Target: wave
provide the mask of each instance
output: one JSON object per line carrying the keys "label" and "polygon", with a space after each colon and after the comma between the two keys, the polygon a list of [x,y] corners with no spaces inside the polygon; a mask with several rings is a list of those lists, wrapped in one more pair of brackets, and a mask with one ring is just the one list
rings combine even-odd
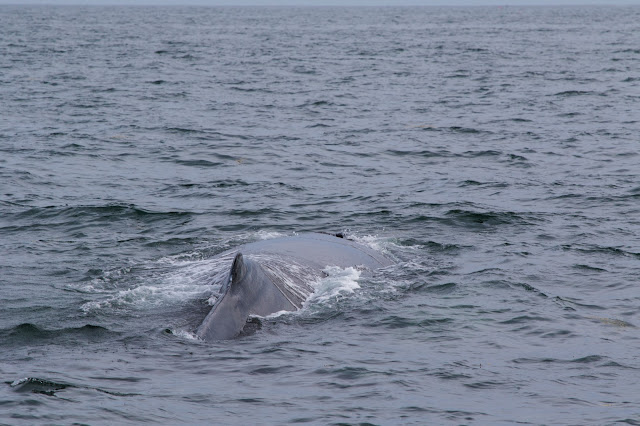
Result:
{"label": "wave", "polygon": [[156,211],[140,207],[133,204],[125,204],[115,203],[95,206],[88,205],[70,206],[57,206],[27,207],[23,210],[16,213],[12,219],[16,220],[27,219],[68,219],[77,220],[82,218],[89,219],[118,219],[133,218],[151,222],[169,219],[187,217],[194,213],[185,211]]}
{"label": "wave", "polygon": [[82,344],[89,343],[94,343],[111,339],[120,335],[120,333],[112,331],[104,327],[89,324],[79,327],[72,327],[57,329],[45,329],[30,323],[24,323],[14,327],[0,330],[0,339],[4,345],[11,346],[19,346],[25,344],[33,345],[36,344],[51,344],[68,345],[74,343]]}
{"label": "wave", "polygon": [[554,96],[564,97],[579,96],[590,95],[595,94],[595,92],[589,91],[572,90],[568,90],[568,91],[559,92],[554,94]]}
{"label": "wave", "polygon": [[561,249],[569,251],[573,251],[585,254],[604,255],[617,257],[619,256],[640,259],[640,252],[633,251],[624,249],[624,248],[612,246],[601,246],[593,244],[562,244]]}
{"label": "wave", "polygon": [[485,212],[460,209],[453,209],[446,212],[444,218],[437,219],[452,225],[470,227],[489,227],[505,225],[515,225],[526,226],[540,223],[541,219],[536,215],[532,214],[525,214],[513,212]]}
{"label": "wave", "polygon": [[136,396],[140,394],[136,393],[126,393],[108,390],[102,388],[72,384],[68,382],[58,381],[35,377],[25,377],[7,383],[13,391],[20,393],[33,393],[51,396],[55,396],[59,392],[67,389],[80,388],[93,390],[113,396],[123,396],[121,397]]}

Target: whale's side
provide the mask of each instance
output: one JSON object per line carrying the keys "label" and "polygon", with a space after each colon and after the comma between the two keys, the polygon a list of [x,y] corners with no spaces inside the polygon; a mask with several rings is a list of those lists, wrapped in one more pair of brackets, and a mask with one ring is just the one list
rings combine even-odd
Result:
{"label": "whale's side", "polygon": [[390,265],[391,261],[377,252],[356,242],[330,235],[311,233],[272,239],[247,244],[238,248],[227,279],[222,283],[221,296],[196,331],[196,335],[201,339],[210,341],[231,339],[239,335],[250,315],[264,316],[281,311],[294,311],[301,308],[303,303],[314,292],[309,282],[323,276],[322,270],[327,266],[377,268]]}

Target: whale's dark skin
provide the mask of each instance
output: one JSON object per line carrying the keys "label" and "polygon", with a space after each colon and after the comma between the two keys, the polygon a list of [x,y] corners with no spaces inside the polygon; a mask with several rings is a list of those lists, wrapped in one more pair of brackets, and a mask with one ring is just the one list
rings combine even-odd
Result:
{"label": "whale's dark skin", "polygon": [[374,269],[390,265],[391,261],[375,251],[353,241],[335,236],[315,233],[309,233],[288,237],[276,238],[247,244],[237,249],[228,277],[222,285],[222,296],[218,299],[205,319],[195,332],[198,337],[207,341],[225,340],[237,337],[243,329],[250,315],[266,316],[281,311],[294,311],[301,308],[303,303],[313,292],[310,281],[324,276],[323,269],[328,266],[351,267]]}

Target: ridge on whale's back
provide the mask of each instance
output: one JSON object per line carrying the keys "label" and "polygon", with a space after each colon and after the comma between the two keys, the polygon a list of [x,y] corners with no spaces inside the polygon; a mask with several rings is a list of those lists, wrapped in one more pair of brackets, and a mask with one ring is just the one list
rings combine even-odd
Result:
{"label": "ridge on whale's back", "polygon": [[354,266],[364,266],[370,268],[377,268],[390,265],[392,262],[380,253],[366,246],[345,238],[327,234],[315,233],[305,233],[297,235],[270,239],[247,244],[242,246],[235,250],[244,254],[270,254],[297,259],[304,259],[305,263],[318,268],[329,266],[349,267]]}

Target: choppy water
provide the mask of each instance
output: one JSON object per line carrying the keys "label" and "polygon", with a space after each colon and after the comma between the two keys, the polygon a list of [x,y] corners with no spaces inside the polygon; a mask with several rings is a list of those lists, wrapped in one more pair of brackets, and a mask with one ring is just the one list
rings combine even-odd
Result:
{"label": "choppy water", "polygon": [[[638,289],[640,270],[640,7],[526,8],[154,8],[2,7],[0,18],[0,424],[149,423],[486,424],[640,424],[640,293]],[[368,277],[350,270],[333,270],[303,311],[260,321],[254,334],[229,342],[203,343],[191,334],[208,310],[207,300],[217,291],[212,281],[225,267],[215,255],[244,242],[310,230],[346,233],[394,258],[398,265]]]}

